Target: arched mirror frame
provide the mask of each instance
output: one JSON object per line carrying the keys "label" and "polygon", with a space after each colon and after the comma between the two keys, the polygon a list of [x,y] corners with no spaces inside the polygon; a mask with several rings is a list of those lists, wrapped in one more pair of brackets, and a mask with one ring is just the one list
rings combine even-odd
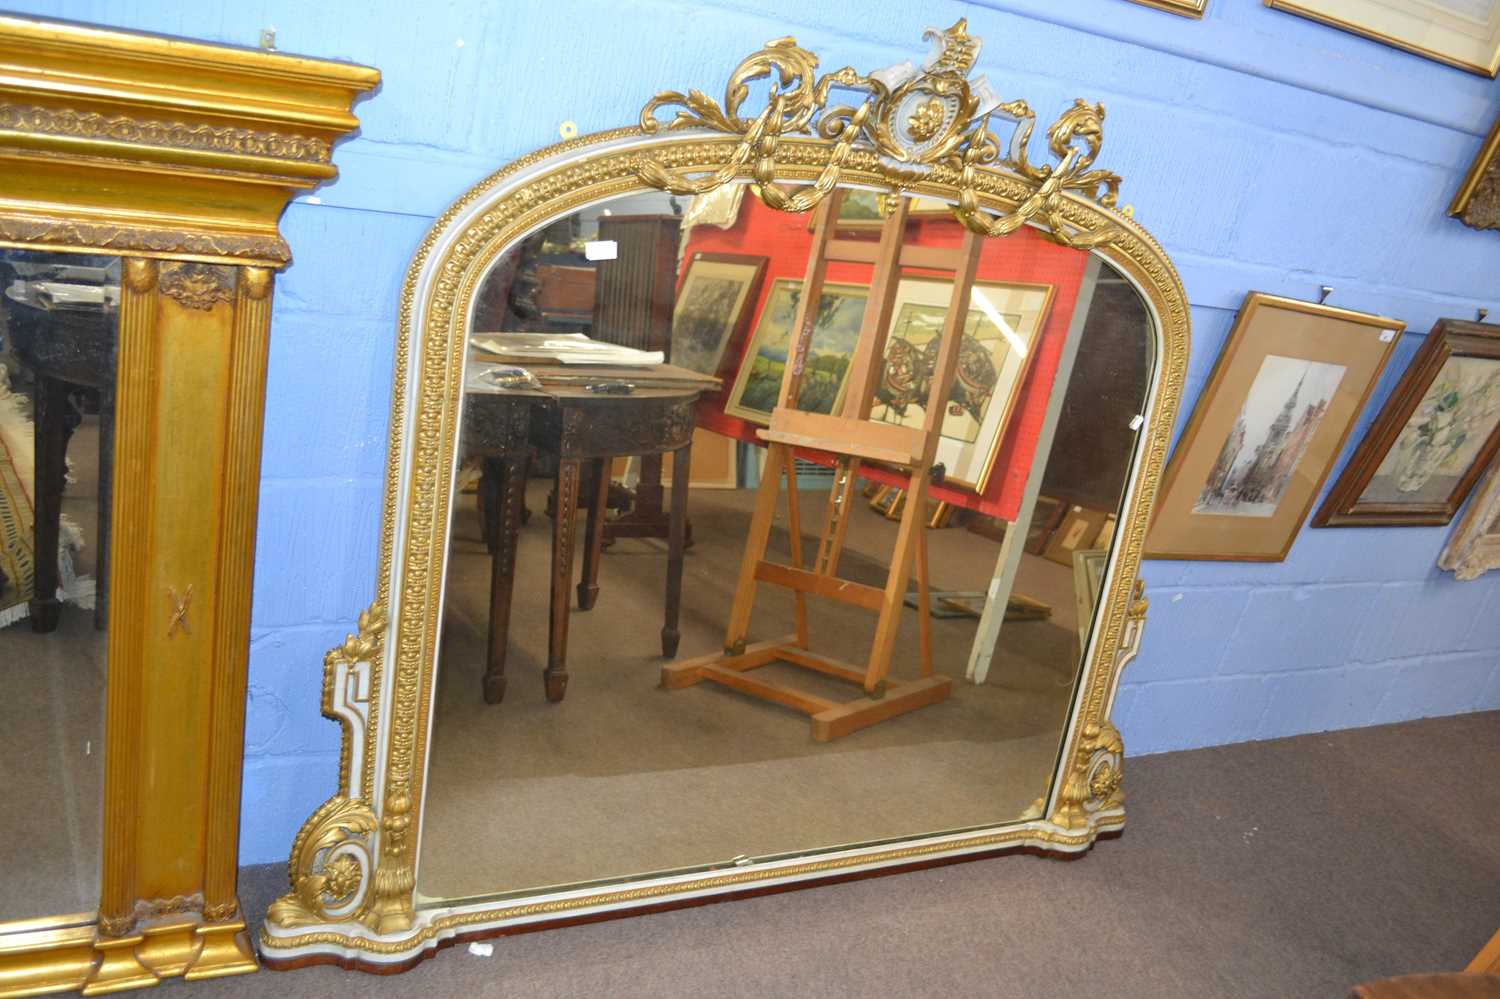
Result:
{"label": "arched mirror frame", "polygon": [[[870,144],[829,138],[791,108],[769,149],[753,144],[758,125],[735,114],[735,87],[759,69],[799,52],[811,61],[780,81],[782,94],[813,96],[814,59],[784,38],[744,62],[731,81],[721,128],[696,123],[661,128],[651,119],[657,105],[707,100],[698,95],[665,94],[647,106],[641,126],[598,133],[537,150],[486,178],[453,203],[423,238],[401,291],[384,518],[376,598],[346,642],[325,657],[322,711],[343,726],[339,788],[303,825],[291,849],[290,892],[272,905],[260,939],[263,959],[276,968],[326,962],[379,971],[399,970],[458,940],[719,896],[731,896],[1021,849],[1072,854],[1123,828],[1122,742],[1108,719],[1120,671],[1137,650],[1147,604],[1136,581],[1139,560],[1181,393],[1190,340],[1188,302],[1179,278],[1159,244],[1127,215],[1112,209],[1112,193],[1093,201],[1084,171],[1097,153],[1102,110],[1078,102],[1047,134],[1059,165],[1038,169],[994,156],[958,166],[955,157],[924,170],[905,170]],[[836,183],[942,199],[962,207],[968,191],[970,225],[1034,224],[1062,242],[1093,249],[1136,286],[1154,318],[1156,363],[1105,583],[1048,794],[1036,816],[972,831],[826,852],[734,869],[654,877],[525,897],[419,904],[415,890],[441,613],[451,486],[456,460],[467,336],[472,304],[491,266],[507,248],[552,220],[608,198],[662,188],[664,177],[703,178],[711,175],[812,193]]]}

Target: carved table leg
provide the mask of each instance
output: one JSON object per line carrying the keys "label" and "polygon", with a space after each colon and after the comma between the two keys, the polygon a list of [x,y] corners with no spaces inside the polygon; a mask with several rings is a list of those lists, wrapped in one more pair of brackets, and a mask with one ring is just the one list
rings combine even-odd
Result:
{"label": "carved table leg", "polygon": [[107,626],[109,603],[109,572],[111,543],[112,477],[114,459],[115,393],[111,387],[101,391],[100,402],[97,543],[95,566],[96,583],[95,611],[94,616],[96,630],[104,631]]}
{"label": "carved table leg", "polygon": [[506,688],[505,669],[508,645],[508,629],[513,587],[516,549],[524,498],[526,465],[523,457],[514,456],[507,460],[486,458],[482,493],[488,485],[486,536],[490,539],[492,558],[491,599],[487,662],[483,682],[483,696],[487,703],[498,703],[503,699]]}
{"label": "carved table leg", "polygon": [[662,650],[665,657],[670,658],[676,655],[680,639],[679,620],[683,562],[687,517],[686,512],[690,473],[691,443],[674,452],[670,508],[668,565],[665,604],[665,619],[661,634]]}
{"label": "carved table leg", "polygon": [[566,651],[571,592],[576,512],[579,491],[580,459],[565,457],[559,459],[555,493],[557,514],[553,521],[553,539],[548,662],[544,676],[546,696],[549,701],[558,702],[564,698],[567,686]]}
{"label": "carved table leg", "polygon": [[609,459],[598,458],[590,461],[591,475],[588,484],[594,491],[588,511],[583,559],[582,576],[577,588],[579,609],[585,611],[592,609],[596,602],[599,589],[597,583],[610,481],[609,469],[612,464]]}
{"label": "carved table leg", "polygon": [[34,529],[35,553],[34,592],[29,604],[32,629],[36,632],[51,632],[57,627],[61,606],[57,596],[59,581],[58,560],[62,495],[65,487],[66,448],[77,420],[69,421],[68,389],[66,384],[51,378],[39,377],[36,384],[35,443],[35,488]]}

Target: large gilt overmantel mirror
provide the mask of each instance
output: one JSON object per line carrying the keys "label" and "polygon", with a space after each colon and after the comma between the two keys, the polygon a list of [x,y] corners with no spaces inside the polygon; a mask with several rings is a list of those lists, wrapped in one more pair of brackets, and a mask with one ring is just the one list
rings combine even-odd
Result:
{"label": "large gilt overmantel mirror", "polygon": [[402,290],[379,588],[356,633],[324,660],[323,712],[344,727],[339,786],[292,844],[289,892],[272,906],[259,943],[273,967],[328,961],[375,970],[408,964],[454,940],[1013,850],[1076,853],[1124,827],[1121,738],[1108,719],[1120,671],[1137,648],[1146,607],[1135,576],[1181,386],[1189,335],[1186,299],[1171,262],[1115,200],[1120,179],[1099,167],[1104,107],[1078,100],[1043,130],[1024,101],[1001,98],[975,69],[981,43],[960,23],[929,35],[930,55],[866,75],[847,68],[819,76],[817,58],[788,38],[770,43],[734,70],[722,103],[694,90],[649,101],[638,125],[565,142],[524,157],[462,194],[421,243]]}

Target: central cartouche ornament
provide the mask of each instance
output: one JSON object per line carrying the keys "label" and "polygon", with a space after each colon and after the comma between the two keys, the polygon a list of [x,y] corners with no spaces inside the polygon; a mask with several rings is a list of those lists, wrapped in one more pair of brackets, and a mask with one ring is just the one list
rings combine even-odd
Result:
{"label": "central cartouche ornament", "polygon": [[937,98],[932,98],[920,106],[908,119],[908,131],[914,139],[925,142],[936,134],[942,123],[945,109]]}
{"label": "central cartouche ornament", "polygon": [[[698,90],[661,92],[642,109],[639,126],[649,135],[664,127],[655,112],[666,105],[683,108],[664,126],[673,130],[704,129],[743,137],[731,157],[711,175],[695,178],[672,172],[647,153],[636,160],[636,173],[648,184],[675,194],[704,194],[734,180],[753,178],[762,201],[775,210],[806,213],[832,191],[854,150],[872,153],[875,167],[896,194],[932,176],[957,185],[960,196],[952,214],[968,228],[985,236],[1006,236],[1032,220],[1048,225],[1053,239],[1073,248],[1095,248],[1116,239],[1122,230],[1108,223],[1089,231],[1063,217],[1064,194],[1075,193],[1113,209],[1121,178],[1108,171],[1091,169],[1101,145],[1104,106],[1078,100],[1047,129],[1048,147],[1058,163],[1032,165],[1026,149],[1037,119],[1024,100],[1001,102],[984,76],[969,78],[982,44],[961,19],[944,32],[928,28],[923,37],[934,44],[920,70],[908,60],[864,76],[849,67],[815,78],[819,60],[789,37],[775,40],[740,63],[728,81],[722,106]],[[835,142],[827,163],[813,183],[792,190],[774,183],[778,138],[799,133]],[[976,190],[980,168],[1000,163],[1032,186],[1032,193],[1007,215],[980,210]],[[770,80],[765,108],[751,119],[740,114],[750,95],[750,81]],[[990,115],[998,113],[1016,121],[1009,152],[1002,157],[1000,142],[989,128]],[[829,106],[833,89],[863,93],[857,104]]]}

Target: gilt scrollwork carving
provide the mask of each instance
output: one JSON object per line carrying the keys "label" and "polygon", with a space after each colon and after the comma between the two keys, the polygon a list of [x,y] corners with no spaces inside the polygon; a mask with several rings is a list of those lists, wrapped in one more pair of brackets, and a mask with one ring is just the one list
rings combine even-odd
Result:
{"label": "gilt scrollwork carving", "polygon": [[[1065,210],[1066,194],[1076,194],[1113,209],[1121,178],[1092,166],[1102,146],[1103,105],[1078,100],[1047,129],[1047,145],[1056,163],[1033,164],[1027,148],[1036,123],[1035,112],[1022,100],[1000,101],[985,77],[969,78],[982,44],[961,19],[946,31],[928,30],[924,36],[934,47],[920,69],[908,61],[863,76],[849,66],[816,78],[818,58],[788,37],[773,41],[740,63],[729,79],[722,105],[698,90],[662,92],[645,105],[640,118],[641,131],[704,129],[743,136],[733,153],[713,172],[700,177],[673,171],[652,156],[640,156],[635,169],[644,182],[676,194],[703,194],[750,173],[765,204],[780,211],[805,212],[814,207],[835,187],[854,151],[873,151],[880,172],[895,193],[925,179],[956,185],[960,197],[952,212],[967,228],[987,236],[1006,236],[1031,221],[1046,223],[1056,241],[1077,248],[1097,247],[1117,239],[1121,230],[1110,224],[1083,230]],[[799,134],[816,136],[835,143],[824,167],[812,183],[791,190],[776,183],[779,138]],[[1032,184],[1034,189],[1008,214],[994,214],[979,205],[978,171],[1002,164]],[[771,81],[765,108],[752,118],[742,116],[754,80]],[[1005,148],[989,126],[995,114],[1016,122],[1010,143]],[[829,106],[830,95],[834,90],[863,92],[857,103]],[[672,105],[680,110],[664,124],[656,112]]]}
{"label": "gilt scrollwork carving", "polygon": [[1121,789],[1123,773],[1123,742],[1115,726],[1106,719],[1085,726],[1064,785],[1058,808],[1051,821],[1067,830],[1085,830],[1094,823],[1094,813],[1121,809],[1125,798]]}
{"label": "gilt scrollwork carving", "polygon": [[375,895],[369,888],[375,853],[374,834],[380,822],[361,793],[364,748],[369,717],[369,662],[382,654],[388,618],[383,604],[377,601],[359,616],[359,630],[325,656],[321,708],[324,715],[344,726],[341,748],[339,790],[305,822],[293,845],[289,862],[290,891],[269,908],[267,919],[286,928],[310,925],[331,919],[364,918]]}

